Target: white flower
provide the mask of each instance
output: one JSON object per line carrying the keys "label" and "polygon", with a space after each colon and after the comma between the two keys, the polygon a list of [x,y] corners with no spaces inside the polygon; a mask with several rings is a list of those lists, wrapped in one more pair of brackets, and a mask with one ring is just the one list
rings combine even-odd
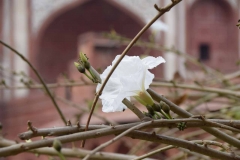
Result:
{"label": "white flower", "polygon": [[[149,87],[152,82],[154,75],[147,70],[151,69],[162,63],[165,63],[165,60],[161,57],[157,57],[157,58],[149,56],[141,60],[138,56],[125,56],[117,67],[108,81],[100,97],[102,100],[103,109],[102,107],[103,112],[109,112],[122,111],[127,108],[122,102],[123,99],[126,98],[130,100],[130,97],[133,96],[141,103],[145,105],[150,100],[152,100],[150,96],[146,91]],[[121,56],[117,55],[112,63],[112,65],[108,66],[105,70],[100,76],[103,82],[106,78],[111,69],[116,62]],[[98,84],[96,91],[100,90],[101,84]]]}

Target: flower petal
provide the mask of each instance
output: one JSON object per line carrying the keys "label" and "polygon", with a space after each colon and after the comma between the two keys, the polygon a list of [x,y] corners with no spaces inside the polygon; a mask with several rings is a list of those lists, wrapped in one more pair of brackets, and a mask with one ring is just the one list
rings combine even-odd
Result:
{"label": "flower petal", "polygon": [[162,63],[165,63],[166,62],[165,59],[160,56],[156,58],[151,56],[147,56],[149,57],[146,57],[142,59],[142,63],[148,67],[148,69],[152,69]]}
{"label": "flower petal", "polygon": [[122,101],[125,97],[126,98],[129,100],[131,99],[128,97],[118,96],[117,98],[111,99],[102,99],[102,106],[103,104],[102,111],[105,112],[110,112],[123,111],[128,108],[122,103]]}
{"label": "flower petal", "polygon": [[[122,76],[126,76],[131,75],[135,73],[143,67],[141,60],[138,56],[125,56],[117,67],[115,71],[113,72],[116,74],[120,77]],[[119,58],[120,57],[119,55],[117,56],[116,57],[112,63],[113,66]]]}
{"label": "flower petal", "polygon": [[[120,78],[115,78],[111,77],[107,83],[104,89],[103,90],[101,95],[100,98],[114,98],[118,96],[118,93],[119,95],[122,89],[122,85],[119,79]],[[97,92],[100,89],[101,85],[102,84],[98,84],[97,88]]]}
{"label": "flower petal", "polygon": [[[138,56],[125,56],[115,70],[104,88],[101,96],[103,108],[102,107],[103,112],[110,112],[123,111],[127,107],[121,102],[125,98],[130,99],[131,96],[138,96],[139,93],[143,91],[146,92],[146,90],[152,82],[154,75],[147,70],[151,69],[162,63],[166,61],[161,57],[153,58],[155,57],[147,57],[141,60]],[[120,55],[117,55],[111,65],[107,67],[100,77],[104,81],[109,73],[113,66],[117,61],[120,57]],[[99,83],[96,89],[98,91],[102,85]]]}
{"label": "flower petal", "polygon": [[147,70],[146,73],[144,85],[146,91],[148,89],[154,78],[155,77],[154,74],[153,74]]}

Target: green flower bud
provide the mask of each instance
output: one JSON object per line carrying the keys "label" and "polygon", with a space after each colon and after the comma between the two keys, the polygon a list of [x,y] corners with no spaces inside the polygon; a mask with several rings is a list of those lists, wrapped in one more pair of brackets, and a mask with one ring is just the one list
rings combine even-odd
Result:
{"label": "green flower bud", "polygon": [[89,70],[91,66],[89,62],[87,57],[86,56],[86,55],[81,52],[80,52],[79,56],[80,54],[80,59],[83,64],[84,67]]}
{"label": "green flower bud", "polygon": [[53,143],[53,145],[54,149],[58,151],[59,152],[60,152],[62,147],[62,143],[57,139],[55,139]]}
{"label": "green flower bud", "polygon": [[164,102],[162,101],[158,104],[160,104],[161,108],[165,113],[170,114],[170,107]]}
{"label": "green flower bud", "polygon": [[147,105],[146,104],[147,111],[148,109],[148,114],[149,114],[152,119],[154,115],[155,114],[153,108],[151,106]]}
{"label": "green flower bud", "polygon": [[83,66],[79,63],[78,62],[74,62],[75,67],[77,68],[80,73],[85,73],[85,69],[84,66]]}
{"label": "green flower bud", "polygon": [[154,110],[160,112],[161,108],[162,107],[158,104],[154,103],[152,106]]}

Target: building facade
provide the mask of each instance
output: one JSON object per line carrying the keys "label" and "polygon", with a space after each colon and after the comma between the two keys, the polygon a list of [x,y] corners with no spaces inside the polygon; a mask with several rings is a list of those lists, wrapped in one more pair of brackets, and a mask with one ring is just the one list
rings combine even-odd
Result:
{"label": "building facade", "polygon": [[[20,0],[0,0],[0,39],[7,43],[24,55],[36,68],[44,79],[46,83],[55,83],[64,82],[63,74],[72,79],[79,80],[80,75],[73,66],[73,61],[77,60],[79,51],[86,53],[90,59],[91,64],[96,68],[103,69],[108,66],[116,55],[121,53],[126,45],[123,45],[110,40],[102,35],[103,32],[115,32],[125,37],[132,38],[137,34],[146,23],[154,17],[157,13],[153,5],[165,6],[171,2],[167,0],[94,0]],[[184,54],[198,58],[202,62],[217,70],[228,73],[238,70],[239,68],[236,64],[240,57],[240,34],[236,24],[240,16],[240,0],[183,0],[180,4],[175,7],[158,20],[141,38],[147,42],[154,32],[154,43],[170,48],[174,47]],[[27,120],[31,120],[40,127],[49,127],[62,124],[49,98],[43,94],[41,90],[22,90],[0,89],[0,119],[6,129],[5,131],[11,137],[17,138],[16,133],[23,132],[26,127]],[[29,78],[25,78],[29,76],[38,81],[35,75],[26,63],[14,54],[8,49],[0,45],[0,78],[9,86],[17,86],[21,85]],[[198,68],[187,63],[185,58],[169,51],[149,51],[141,47],[134,47],[129,53],[129,55],[140,55],[144,54],[157,55],[161,55],[166,59],[167,63],[161,68],[153,71],[157,76],[167,80],[172,80],[176,71],[185,79],[191,79],[193,75],[188,71],[188,67],[198,71]],[[56,94],[73,101],[87,108],[86,101],[90,101],[94,97],[95,87],[77,88],[62,88],[53,90]],[[127,118],[123,120],[116,114],[108,116],[119,122],[132,121],[137,118],[129,112]],[[73,116],[76,111],[68,108],[66,104],[61,107],[69,119]],[[16,71],[21,76],[15,76],[12,71]],[[85,119],[87,115],[81,118],[83,123]],[[44,119],[38,114],[42,112]],[[93,122],[100,122],[96,118]],[[17,121],[17,127],[13,127]]]}

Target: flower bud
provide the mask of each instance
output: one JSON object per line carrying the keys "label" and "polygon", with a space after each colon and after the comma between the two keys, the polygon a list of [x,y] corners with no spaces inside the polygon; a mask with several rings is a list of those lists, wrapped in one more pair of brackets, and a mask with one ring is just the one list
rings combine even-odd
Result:
{"label": "flower bud", "polygon": [[53,145],[54,149],[58,151],[59,152],[60,152],[62,147],[62,143],[57,139],[55,139],[53,143]]}
{"label": "flower bud", "polygon": [[79,63],[78,62],[74,62],[75,67],[77,68],[80,73],[85,73],[85,69],[84,66],[83,66]]}
{"label": "flower bud", "polygon": [[89,70],[91,66],[89,62],[87,57],[86,56],[86,55],[81,52],[80,53],[80,59],[82,62],[84,67]]}
{"label": "flower bud", "polygon": [[158,104],[154,103],[152,107],[154,110],[155,111],[156,111],[160,112],[161,108],[162,107]]}
{"label": "flower bud", "polygon": [[152,119],[153,115],[154,117],[154,111],[152,107],[148,105],[146,105],[147,111],[148,109],[148,113]]}
{"label": "flower bud", "polygon": [[165,113],[170,114],[170,107],[164,102],[162,101],[158,104],[160,104],[161,108]]}

